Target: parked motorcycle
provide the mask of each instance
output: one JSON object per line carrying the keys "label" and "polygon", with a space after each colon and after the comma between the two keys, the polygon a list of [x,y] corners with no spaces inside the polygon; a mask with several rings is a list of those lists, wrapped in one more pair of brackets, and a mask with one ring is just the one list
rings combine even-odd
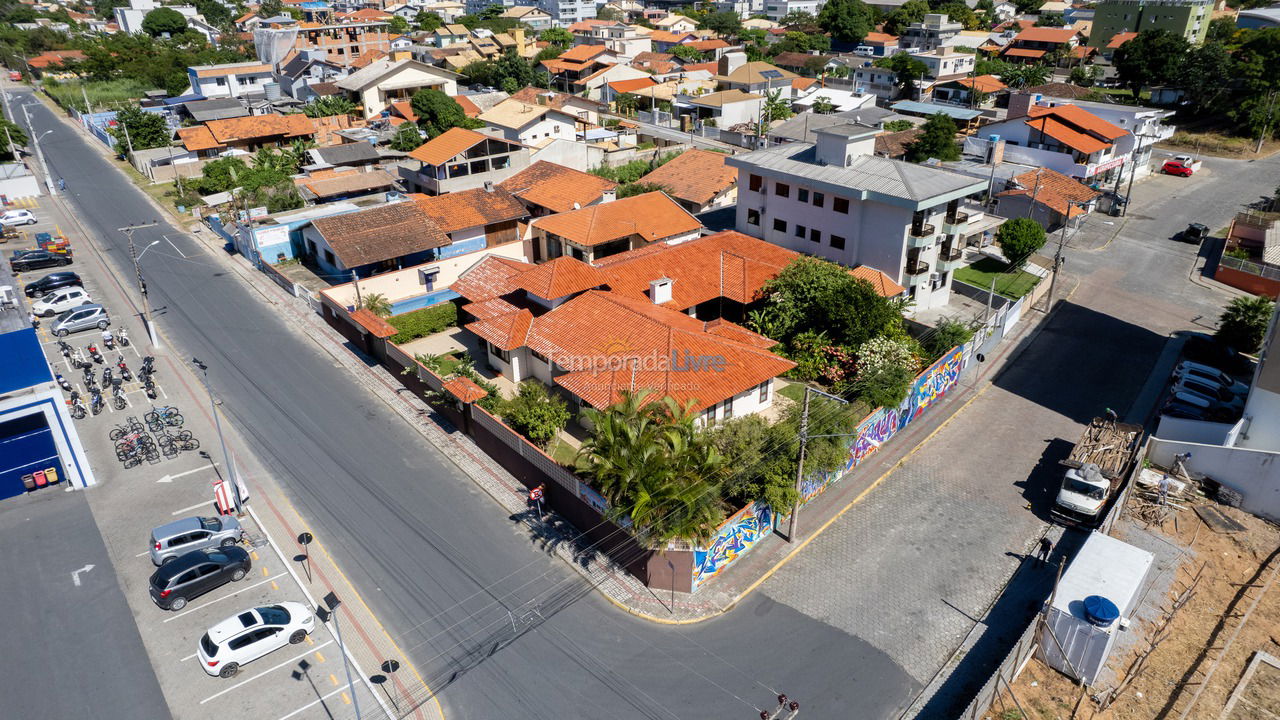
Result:
{"label": "parked motorcycle", "polygon": [[103,410],[104,402],[101,391],[96,386],[89,389],[91,394],[90,409],[92,415],[96,416]]}
{"label": "parked motorcycle", "polygon": [[59,349],[64,359],[70,360],[72,355],[72,350],[70,345],[66,342],[62,340],[57,340]]}
{"label": "parked motorcycle", "polygon": [[92,387],[94,384],[94,372],[91,365],[81,366],[83,374],[83,380],[86,387]]}
{"label": "parked motorcycle", "polygon": [[154,357],[148,355],[143,358],[142,366],[139,372],[143,375],[150,376],[155,372],[154,367]]}
{"label": "parked motorcycle", "polygon": [[150,375],[146,375],[142,381],[144,391],[148,398],[153,400],[157,398],[157,389],[155,384]]}
{"label": "parked motorcycle", "polygon": [[91,342],[88,346],[87,350],[94,363],[101,364],[104,362],[103,357],[95,344]]}
{"label": "parked motorcycle", "polygon": [[55,378],[57,383],[64,391],[70,392],[74,389],[70,382],[65,379],[61,374],[55,374]]}
{"label": "parked motorcycle", "polygon": [[127,347],[130,345],[130,341],[128,337],[126,328],[121,327],[116,339],[118,343],[121,347]]}
{"label": "parked motorcycle", "polygon": [[108,329],[103,329],[102,334],[102,340],[105,348],[109,351],[113,351],[115,348],[115,343],[113,333]]}
{"label": "parked motorcycle", "polygon": [[101,381],[104,388],[113,385],[113,375],[112,368],[109,366],[103,369],[101,376]]}
{"label": "parked motorcycle", "polygon": [[70,362],[74,368],[83,368],[90,367],[91,363],[89,362],[81,349],[75,348],[70,357]]}
{"label": "parked motorcycle", "polygon": [[124,359],[122,353],[119,357],[116,365],[120,376],[125,382],[132,382],[133,376]]}
{"label": "parked motorcycle", "polygon": [[72,390],[68,404],[70,411],[72,417],[77,420],[82,419],[86,416],[87,411],[85,406],[78,391]]}
{"label": "parked motorcycle", "polygon": [[113,401],[115,408],[118,410],[123,410],[127,405],[127,400],[120,384],[118,382],[112,386]]}

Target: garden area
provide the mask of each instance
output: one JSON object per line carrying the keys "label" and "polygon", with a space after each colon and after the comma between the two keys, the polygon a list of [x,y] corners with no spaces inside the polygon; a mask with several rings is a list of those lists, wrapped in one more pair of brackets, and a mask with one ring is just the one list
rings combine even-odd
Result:
{"label": "garden area", "polygon": [[994,291],[1015,301],[1030,292],[1041,279],[1033,274],[1011,266],[995,258],[985,257],[969,265],[955,270],[953,276],[955,280],[986,290],[991,288],[994,280]]}

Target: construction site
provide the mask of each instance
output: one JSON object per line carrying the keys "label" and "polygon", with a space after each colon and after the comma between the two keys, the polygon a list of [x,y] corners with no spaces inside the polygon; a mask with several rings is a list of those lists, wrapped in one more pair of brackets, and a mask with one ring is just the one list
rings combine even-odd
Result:
{"label": "construction site", "polygon": [[998,692],[986,711],[973,715],[994,720],[1165,720],[1207,719],[1230,720],[1280,718],[1280,604],[1274,584],[1280,568],[1280,526],[1232,507],[1233,493],[1206,478],[1190,479],[1179,462],[1173,470],[1142,463],[1135,470],[1102,531],[1092,532],[1079,554],[1065,567],[1059,567],[1055,592],[993,681]]}

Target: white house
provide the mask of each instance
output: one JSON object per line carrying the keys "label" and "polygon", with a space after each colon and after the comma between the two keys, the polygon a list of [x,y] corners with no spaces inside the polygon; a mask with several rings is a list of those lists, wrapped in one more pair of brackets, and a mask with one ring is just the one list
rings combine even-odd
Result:
{"label": "white house", "polygon": [[773,22],[781,22],[784,17],[793,12],[807,12],[816,17],[825,4],[825,0],[764,0],[764,15]]}
{"label": "white house", "polygon": [[252,93],[262,93],[265,85],[273,81],[273,71],[270,65],[255,61],[245,62],[187,67],[187,71],[192,91],[206,98],[231,97],[239,97]]}
{"label": "white house", "polygon": [[513,98],[508,98],[476,118],[487,125],[482,131],[492,136],[527,145],[546,139],[574,139],[576,135],[576,120],[572,115],[547,105],[530,104]]}
{"label": "white house", "polygon": [[456,95],[458,74],[408,58],[394,60],[388,59],[378,60],[342,79],[336,83],[339,88],[349,93],[363,109],[365,119],[376,117],[394,101],[410,99],[416,91],[426,88],[439,90],[448,95]]}
{"label": "white house", "polygon": [[1131,161],[1123,147],[1133,148],[1133,141],[1128,130],[1106,120],[1076,104],[1070,102],[1033,104],[1038,95],[1024,94],[1010,96],[1008,119],[982,127],[984,138],[967,138],[966,146],[979,153],[985,153],[984,145],[994,135],[1005,144],[1005,158],[1013,162],[1046,167],[1089,184],[1112,182],[1118,175],[1130,172],[1124,167]]}
{"label": "white house", "polygon": [[987,181],[931,167],[873,156],[876,130],[845,123],[816,130],[816,144],[796,142],[729,157],[725,163],[739,169],[736,226],[739,231],[800,252],[817,255],[849,267],[870,266],[905,288],[918,309],[943,306],[949,301],[952,271],[961,265],[961,240],[967,233],[971,215],[960,207],[964,198],[987,189]]}

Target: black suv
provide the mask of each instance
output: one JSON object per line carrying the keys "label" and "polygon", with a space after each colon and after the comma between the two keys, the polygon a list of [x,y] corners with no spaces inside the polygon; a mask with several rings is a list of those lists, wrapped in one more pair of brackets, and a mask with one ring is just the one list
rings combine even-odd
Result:
{"label": "black suv", "polygon": [[15,254],[9,261],[13,272],[21,272],[51,267],[70,265],[73,259],[68,255],[35,249],[24,251]]}
{"label": "black suv", "polygon": [[27,284],[24,288],[24,292],[27,297],[39,298],[52,291],[63,287],[84,285],[76,272],[65,271],[56,272]]}
{"label": "black suv", "polygon": [[193,598],[227,583],[243,579],[251,568],[251,561],[247,552],[240,547],[228,546],[195,551],[181,556],[161,566],[150,578],[150,596],[161,609],[179,611]]}

